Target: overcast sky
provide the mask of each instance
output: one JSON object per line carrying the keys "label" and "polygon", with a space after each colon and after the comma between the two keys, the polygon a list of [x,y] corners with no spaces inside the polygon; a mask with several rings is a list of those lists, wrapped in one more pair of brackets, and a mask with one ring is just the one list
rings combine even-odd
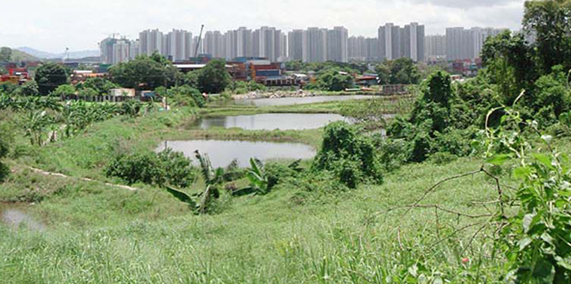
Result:
{"label": "overcast sky", "polygon": [[96,0],[92,1],[78,0],[35,0],[11,1],[5,0],[1,5],[3,11],[0,15],[0,46],[20,47],[25,46],[49,52],[62,53],[67,46],[73,51],[98,49],[97,42],[111,34],[116,33],[137,39],[139,31],[151,28],[158,28],[164,31],[175,29],[185,29],[197,34],[201,24],[205,24],[205,30],[217,30],[224,31],[242,26],[254,29],[263,26],[274,26],[285,31],[312,26],[327,28],[340,25],[347,27],[351,35],[375,36],[378,26],[390,21],[401,25],[411,22],[418,22],[426,25],[427,34],[443,34],[445,27],[457,26],[470,27],[474,26],[519,29],[523,13],[523,0],[361,0],[357,1],[343,0]]}

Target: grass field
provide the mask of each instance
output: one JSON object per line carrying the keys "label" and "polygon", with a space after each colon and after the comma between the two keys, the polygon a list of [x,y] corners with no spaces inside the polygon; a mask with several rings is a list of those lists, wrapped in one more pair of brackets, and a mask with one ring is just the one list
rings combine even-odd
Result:
{"label": "grass field", "polygon": [[[102,169],[116,153],[153,150],[162,140],[205,138],[303,142],[319,148],[322,130],[294,131],[195,130],[188,127],[195,116],[193,112],[178,111],[156,114],[136,119],[117,118],[93,125],[80,135],[42,148],[28,147],[29,154],[9,161],[13,172],[8,181],[0,185],[0,201],[19,203],[29,216],[46,225],[46,231],[15,229],[0,223],[0,283],[445,283],[503,283],[497,276],[504,260],[490,253],[494,250],[484,238],[493,231],[478,231],[487,220],[470,218],[453,212],[471,215],[485,215],[489,213],[482,204],[493,210],[497,196],[494,181],[479,173],[444,183],[422,201],[421,205],[437,204],[448,211],[435,214],[435,208],[417,208],[407,213],[406,206],[414,203],[431,186],[448,177],[478,170],[483,162],[477,158],[462,158],[445,165],[428,163],[408,165],[386,175],[383,185],[365,186],[345,192],[309,191],[292,183],[284,183],[267,195],[235,198],[223,194],[212,214],[199,216],[193,214],[186,204],[178,201],[164,190],[143,184],[132,185],[139,190],[133,191],[104,184],[108,182],[121,183],[103,176]],[[247,113],[237,109],[207,109],[202,115]],[[46,176],[30,170],[28,166],[65,174],[71,177]],[[505,167],[502,176],[502,185],[514,186]],[[569,139],[557,143],[567,153],[571,152]],[[315,110],[326,107],[320,104],[301,107]],[[95,178],[92,182],[83,181],[82,177]]]}

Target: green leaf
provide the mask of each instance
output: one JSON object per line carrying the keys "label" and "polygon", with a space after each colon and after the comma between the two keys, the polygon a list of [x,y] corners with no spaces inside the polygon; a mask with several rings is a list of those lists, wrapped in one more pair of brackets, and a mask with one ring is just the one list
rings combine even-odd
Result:
{"label": "green leaf", "polygon": [[549,168],[551,168],[553,167],[551,158],[544,154],[536,153],[532,154],[532,155],[537,161],[546,166]]}
{"label": "green leaf", "polygon": [[521,251],[522,251],[532,243],[534,241],[530,238],[528,237],[526,238],[525,238],[519,241],[520,252]]}
{"label": "green leaf", "polygon": [[513,172],[513,177],[517,179],[524,178],[530,175],[532,172],[531,168],[527,167],[518,167],[520,168],[516,168]]}
{"label": "green leaf", "polygon": [[509,154],[499,154],[501,155],[496,155],[488,159],[486,162],[487,163],[495,165],[500,166],[505,163],[505,162],[511,158],[511,155]]}
{"label": "green leaf", "polygon": [[525,233],[527,233],[531,227],[533,220],[535,216],[535,214],[528,214],[524,216],[522,224],[523,224],[523,228]]}

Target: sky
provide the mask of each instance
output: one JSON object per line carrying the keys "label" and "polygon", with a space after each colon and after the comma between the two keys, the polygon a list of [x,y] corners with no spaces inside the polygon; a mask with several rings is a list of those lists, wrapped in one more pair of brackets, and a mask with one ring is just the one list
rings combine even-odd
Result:
{"label": "sky", "polygon": [[286,31],[311,27],[331,28],[335,26],[345,26],[351,35],[376,36],[378,27],[388,22],[402,25],[412,22],[418,22],[426,26],[426,34],[444,34],[446,27],[488,27],[520,29],[525,0],[362,0],[356,1],[342,0],[141,0],[28,0],[20,1],[2,0],[2,10],[11,12],[3,12],[0,18],[0,46],[7,46],[15,48],[25,46],[44,51],[61,54],[69,46],[70,51],[97,50],[99,41],[113,34],[119,34],[135,40],[141,30],[158,28],[164,32],[174,29],[185,29],[195,34],[199,33],[201,24],[205,24],[205,30],[217,30],[224,31],[242,26],[254,29],[264,26],[272,26]]}

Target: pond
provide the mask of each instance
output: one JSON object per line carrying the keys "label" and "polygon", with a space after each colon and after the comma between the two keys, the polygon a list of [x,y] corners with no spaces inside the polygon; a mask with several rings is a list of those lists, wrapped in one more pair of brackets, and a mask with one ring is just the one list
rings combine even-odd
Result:
{"label": "pond", "polygon": [[24,228],[34,231],[39,231],[41,232],[46,230],[47,226],[43,223],[36,220],[26,213],[26,209],[29,205],[18,204],[8,203],[4,203],[0,202],[0,219],[2,223],[7,225],[15,229]]}
{"label": "pond", "polygon": [[251,115],[229,116],[211,117],[199,119],[195,122],[195,126],[204,129],[209,129],[214,127],[229,128],[241,128],[245,130],[298,130],[315,129],[323,127],[332,122],[343,120],[346,120],[343,116],[336,114],[298,114],[288,113],[286,114],[265,114]]}
{"label": "pond", "polygon": [[290,105],[307,104],[328,102],[335,101],[359,100],[366,99],[370,99],[375,98],[375,96],[369,95],[347,95],[345,96],[324,96],[302,97],[271,98],[259,99],[253,99],[235,100],[235,104],[242,105],[267,106],[277,106]]}
{"label": "pond", "polygon": [[182,152],[186,156],[195,160],[194,152],[197,150],[204,154],[208,154],[213,167],[226,167],[234,160],[238,161],[240,167],[248,167],[250,158],[254,157],[263,161],[274,160],[286,160],[309,159],[313,158],[316,153],[315,149],[308,145],[297,143],[254,142],[246,141],[231,141],[209,140],[193,140],[189,141],[171,141],[163,142],[156,151],[161,152],[167,147],[177,152]]}

